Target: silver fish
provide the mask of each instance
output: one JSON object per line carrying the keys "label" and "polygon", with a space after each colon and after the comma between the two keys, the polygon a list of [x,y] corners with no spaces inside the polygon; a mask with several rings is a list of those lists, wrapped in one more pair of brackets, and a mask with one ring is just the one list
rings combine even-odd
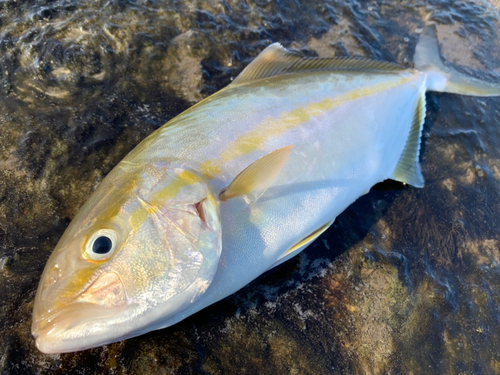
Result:
{"label": "silver fish", "polygon": [[32,330],[38,348],[47,354],[81,350],[121,340],[172,325],[238,290],[264,272],[296,255],[327,229],[341,212],[376,183],[390,178],[419,187],[425,185],[419,165],[420,138],[425,115],[425,92],[430,90],[482,96],[500,95],[500,86],[462,75],[441,63],[434,29],[426,28],[420,37],[415,56],[415,69],[404,69],[394,64],[368,60],[328,58],[309,59],[288,51],[278,44],[270,45],[227,87],[184,112],[145,139],[109,173],[70,224],[47,263],[35,299]]}

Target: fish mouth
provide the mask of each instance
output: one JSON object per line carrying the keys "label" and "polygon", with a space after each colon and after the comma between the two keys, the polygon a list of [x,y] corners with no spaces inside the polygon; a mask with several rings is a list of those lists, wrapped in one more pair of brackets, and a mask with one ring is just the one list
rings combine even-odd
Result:
{"label": "fish mouth", "polygon": [[91,337],[100,337],[103,333],[108,332],[111,319],[121,312],[128,305],[127,298],[123,285],[118,275],[113,272],[108,272],[101,275],[82,293],[72,301],[62,305],[56,298],[46,305],[41,299],[35,302],[32,327],[31,331],[36,340],[36,345],[41,352],[48,353],[58,353],[79,350],[85,347],[85,343]]}
{"label": "fish mouth", "polygon": [[104,328],[109,328],[109,320],[122,310],[120,307],[107,308],[96,304],[85,302],[71,304],[65,307],[47,317],[33,321],[32,328],[32,334],[36,340],[36,346],[43,353],[50,354],[77,351],[87,347],[93,343],[89,342],[102,334]]}

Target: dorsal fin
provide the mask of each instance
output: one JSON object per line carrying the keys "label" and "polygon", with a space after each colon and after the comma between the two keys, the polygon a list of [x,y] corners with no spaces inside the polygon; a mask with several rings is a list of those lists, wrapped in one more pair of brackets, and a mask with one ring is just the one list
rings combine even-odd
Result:
{"label": "dorsal fin", "polygon": [[287,50],[278,43],[274,43],[269,46],[258,55],[236,78],[231,85],[237,85],[265,78],[281,75],[302,72],[342,71],[369,72],[377,73],[399,71],[404,70],[404,68],[394,63],[377,61],[368,59],[358,58],[312,58],[304,57],[297,53]]}

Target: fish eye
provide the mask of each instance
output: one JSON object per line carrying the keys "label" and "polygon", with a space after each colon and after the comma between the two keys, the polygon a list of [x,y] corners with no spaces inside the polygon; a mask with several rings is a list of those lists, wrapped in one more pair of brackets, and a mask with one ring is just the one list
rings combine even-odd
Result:
{"label": "fish eye", "polygon": [[95,232],[91,235],[86,244],[85,249],[84,257],[88,259],[100,261],[101,260],[105,260],[109,258],[115,250],[117,241],[117,235],[115,231],[111,229],[103,229]]}
{"label": "fish eye", "polygon": [[97,254],[106,254],[111,251],[112,247],[112,242],[110,238],[106,236],[100,236],[95,239],[93,244],[92,247],[92,251]]}

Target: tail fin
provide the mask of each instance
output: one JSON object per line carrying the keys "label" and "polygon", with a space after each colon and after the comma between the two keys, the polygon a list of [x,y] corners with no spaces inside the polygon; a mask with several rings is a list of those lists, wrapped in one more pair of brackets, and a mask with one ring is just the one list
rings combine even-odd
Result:
{"label": "tail fin", "polygon": [[416,69],[427,73],[427,90],[475,96],[500,96],[500,84],[491,83],[472,77],[467,76],[458,72],[452,68],[445,65],[440,57],[436,30],[435,25],[430,26],[426,26],[419,39],[416,48],[414,60]]}

